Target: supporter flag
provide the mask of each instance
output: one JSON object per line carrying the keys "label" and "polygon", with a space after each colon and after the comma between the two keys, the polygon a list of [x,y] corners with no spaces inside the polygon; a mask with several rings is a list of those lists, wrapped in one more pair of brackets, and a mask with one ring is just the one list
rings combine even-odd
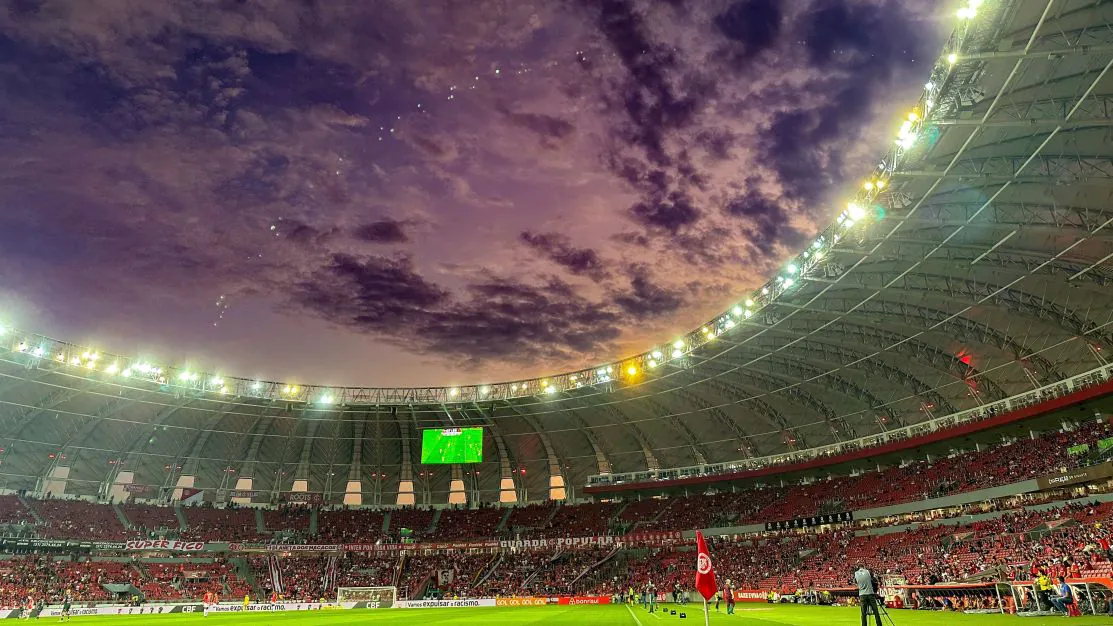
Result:
{"label": "supporter flag", "polygon": [[717,584],[714,571],[711,560],[705,540],[701,532],[697,530],[696,534],[697,542],[697,563],[695,585],[698,592],[708,601],[713,598],[717,591]]}

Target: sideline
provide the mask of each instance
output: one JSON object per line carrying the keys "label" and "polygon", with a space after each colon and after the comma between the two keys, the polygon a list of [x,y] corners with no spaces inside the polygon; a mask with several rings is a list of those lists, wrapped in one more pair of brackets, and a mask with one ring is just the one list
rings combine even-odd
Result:
{"label": "sideline", "polygon": [[642,622],[640,620],[633,611],[630,606],[629,604],[625,605],[629,613],[634,620],[638,625],[639,626],[643,626]]}

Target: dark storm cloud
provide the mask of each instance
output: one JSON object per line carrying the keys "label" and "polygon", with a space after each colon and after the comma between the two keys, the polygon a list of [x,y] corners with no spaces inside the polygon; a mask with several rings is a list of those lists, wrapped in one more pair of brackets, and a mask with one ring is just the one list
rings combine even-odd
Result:
{"label": "dark storm cloud", "polygon": [[574,247],[569,238],[558,233],[536,233],[529,231],[521,232],[520,239],[533,249],[538,251],[557,264],[566,269],[572,274],[586,276],[598,281],[607,278],[610,274],[599,254],[594,249]]}
{"label": "dark storm cloud", "polygon": [[510,123],[536,134],[541,140],[542,147],[555,148],[559,142],[567,138],[575,132],[576,128],[572,123],[565,119],[558,117],[544,114],[512,111],[504,105],[500,105],[499,110]]}
{"label": "dark storm cloud", "polygon": [[645,266],[635,266],[629,269],[629,290],[614,293],[614,299],[617,305],[626,313],[641,318],[667,315],[673,313],[684,304],[684,292],[677,290],[671,290],[653,281],[648,270]]}
{"label": "dark storm cloud", "polygon": [[337,255],[332,262],[297,284],[290,299],[291,306],[360,332],[389,337],[391,342],[403,344],[422,353],[447,354],[477,363],[487,359],[507,359],[525,353],[565,359],[577,353],[593,351],[618,337],[616,313],[576,296],[567,284],[554,279],[539,287],[508,279],[496,279],[467,286],[468,298],[458,298],[419,275],[408,257],[351,256]]}
{"label": "dark storm cloud", "polygon": [[369,243],[382,244],[409,243],[410,237],[404,229],[408,226],[407,222],[385,219],[360,225],[353,230],[352,235],[360,241]]}
{"label": "dark storm cloud", "polygon": [[873,104],[890,88],[894,75],[901,72],[927,71],[929,65],[922,62],[927,56],[923,39],[910,29],[912,19],[903,3],[889,1],[879,7],[849,2],[819,3],[796,27],[805,44],[809,62],[817,71],[806,86],[808,90],[827,94],[812,105],[776,112],[761,140],[761,144],[788,196],[814,203],[846,174],[844,158],[837,146],[858,135],[873,115]]}
{"label": "dark storm cloud", "polygon": [[730,41],[723,47],[731,66],[736,69],[746,67],[755,56],[773,47],[781,33],[783,16],[781,0],[743,0],[732,4],[726,10],[715,17],[714,24],[721,34]]}

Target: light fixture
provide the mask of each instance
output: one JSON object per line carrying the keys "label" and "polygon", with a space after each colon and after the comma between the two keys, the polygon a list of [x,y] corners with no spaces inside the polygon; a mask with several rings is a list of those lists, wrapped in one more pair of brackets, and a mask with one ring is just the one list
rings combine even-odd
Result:
{"label": "light fixture", "polygon": [[742,311],[741,307],[737,306],[734,306],[732,310],[733,315],[737,317],[741,315]]}
{"label": "light fixture", "polygon": [[449,396],[451,397],[455,397],[459,394],[459,390],[455,388],[451,388],[449,392]]}
{"label": "light fixture", "polygon": [[123,377],[128,378],[132,375],[132,370],[129,368],[122,370],[121,374]]}
{"label": "light fixture", "polygon": [[847,209],[847,214],[850,219],[857,221],[865,217],[866,211],[862,206],[856,203],[849,203]]}
{"label": "light fixture", "polygon": [[557,393],[559,389],[555,386],[551,386],[546,389],[546,393],[553,394]]}
{"label": "light fixture", "polygon": [[634,366],[629,366],[627,369],[627,374],[632,377],[636,375],[638,371],[636,367]]}
{"label": "light fixture", "polygon": [[784,283],[785,288],[791,287],[794,283],[794,279],[790,278],[787,278]]}
{"label": "light fixture", "polygon": [[769,290],[767,287],[763,287],[761,291],[761,292],[763,295],[767,295],[769,294]]}
{"label": "light fixture", "polygon": [[652,368],[656,368],[658,364],[656,360],[652,359],[648,361],[648,365],[652,370]]}
{"label": "light fixture", "polygon": [[76,357],[71,358],[70,363],[70,364],[75,366],[80,365],[81,361],[78,357],[74,356]]}
{"label": "light fixture", "polygon": [[676,349],[682,349],[686,346],[683,340],[678,340],[674,342],[673,347]]}
{"label": "light fixture", "polygon": [[190,373],[186,371],[182,371],[184,372],[180,373],[179,378],[182,381],[188,381],[190,377]]}
{"label": "light fixture", "polygon": [[[45,353],[45,348],[41,347],[36,347],[33,351],[34,356],[38,357],[42,357]],[[21,344],[20,352],[25,351]]]}
{"label": "light fixture", "polygon": [[261,382],[257,381],[254,381],[251,386],[253,390],[257,391],[262,387]]}
{"label": "light fixture", "polygon": [[744,317],[747,319],[749,319],[753,315],[752,311],[747,310]]}
{"label": "light fixture", "polygon": [[957,63],[958,59],[958,55],[954,53],[951,53],[947,55],[946,59],[949,65],[953,65]]}
{"label": "light fixture", "polygon": [[751,307],[754,305],[754,301],[751,299],[747,299],[744,304],[745,304],[746,307]]}
{"label": "light fixture", "polygon": [[224,382],[221,378],[217,377],[211,380],[211,385],[215,387],[222,387],[224,383]]}
{"label": "light fixture", "polygon": [[679,358],[683,356],[683,354],[682,350],[678,349],[674,349],[672,353],[672,357],[675,358]]}
{"label": "light fixture", "polygon": [[484,396],[488,394],[489,392],[489,388],[485,386],[479,389],[479,393]]}
{"label": "light fixture", "polygon": [[324,404],[332,404],[334,401],[333,396],[326,394],[321,399],[321,403]]}
{"label": "light fixture", "polygon": [[789,264],[786,269],[789,274],[794,274],[798,271],[798,267],[794,264]]}

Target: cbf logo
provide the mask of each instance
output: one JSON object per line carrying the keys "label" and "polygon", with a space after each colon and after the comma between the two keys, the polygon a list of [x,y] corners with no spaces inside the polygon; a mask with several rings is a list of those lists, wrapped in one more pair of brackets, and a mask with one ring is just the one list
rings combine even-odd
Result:
{"label": "cbf logo", "polygon": [[711,570],[711,562],[709,556],[704,553],[700,553],[697,558],[697,570],[699,574],[708,574]]}

